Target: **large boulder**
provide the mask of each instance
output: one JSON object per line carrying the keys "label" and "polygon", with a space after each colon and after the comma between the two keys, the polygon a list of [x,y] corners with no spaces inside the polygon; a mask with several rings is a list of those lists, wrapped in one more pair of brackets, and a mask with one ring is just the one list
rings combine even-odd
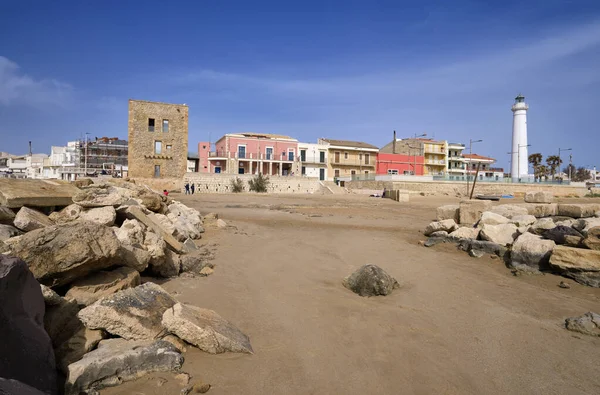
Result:
{"label": "large boulder", "polygon": [[454,231],[449,234],[448,237],[455,240],[462,239],[477,239],[479,235],[480,230],[479,228],[469,227],[460,227]]}
{"label": "large boulder", "polygon": [[214,257],[211,251],[205,248],[202,248],[180,256],[181,272],[186,272],[196,274],[200,274],[202,270],[207,267],[212,269],[215,266],[209,261]]}
{"label": "large boulder", "polygon": [[583,240],[582,244],[587,248],[594,250],[600,251],[600,227],[594,227],[589,230],[587,234],[587,237]]}
{"label": "large boulder", "polygon": [[592,312],[588,312],[582,316],[567,318],[565,321],[565,325],[566,329],[588,335],[595,336],[600,336],[600,315]]}
{"label": "large boulder", "polygon": [[483,211],[480,221],[478,222],[478,226],[483,226],[484,224],[491,225],[496,225],[509,223],[509,219],[501,215],[488,211],[484,212]]}
{"label": "large boulder", "polygon": [[518,227],[528,226],[534,224],[537,220],[535,216],[531,215],[516,215],[511,218],[510,223],[514,224]]}
{"label": "large boulder", "polygon": [[600,218],[587,218],[583,219],[579,219],[573,224],[573,228],[579,231],[583,236],[587,236],[589,230],[595,227],[600,227]]}
{"label": "large boulder", "polygon": [[35,388],[16,380],[8,380],[0,377],[0,394],[3,395],[47,395],[47,393],[42,392]]}
{"label": "large boulder", "polygon": [[119,228],[114,231],[119,241],[124,244],[129,245],[140,247],[144,244],[145,226],[140,222],[134,219],[126,219]]}
{"label": "large boulder", "polygon": [[524,199],[526,203],[551,203],[554,201],[554,197],[552,193],[551,192],[541,191],[535,191],[531,192],[526,192]]}
{"label": "large boulder", "polygon": [[200,213],[196,210],[186,206],[180,202],[172,201],[168,208],[166,215],[173,224],[176,230],[176,235],[180,240],[189,238],[194,239],[200,238],[202,233],[204,233],[203,221]]}
{"label": "large boulder", "polygon": [[87,329],[77,317],[79,308],[75,302],[69,301],[59,296],[59,303],[51,305],[46,304],[46,315],[44,319],[44,326],[51,339],[53,344],[57,367],[66,374],[68,365],[82,358],[84,354],[95,348],[99,341],[106,337],[105,331]]}
{"label": "large boulder", "polygon": [[459,205],[452,204],[454,205],[446,205],[438,207],[436,211],[436,217],[437,221],[441,221],[451,219],[458,223],[460,221],[459,210]]}
{"label": "large boulder", "polygon": [[31,209],[27,207],[22,207],[16,215],[14,222],[14,226],[23,231],[27,232],[53,225],[53,222],[44,214],[36,210]]}
{"label": "large boulder", "polygon": [[564,204],[562,203],[558,205],[558,215],[563,216],[574,218],[581,218],[594,217],[596,211],[600,210],[600,204]]}
{"label": "large boulder", "polygon": [[151,254],[147,251],[145,249],[134,246],[124,244],[120,246],[119,254],[122,259],[121,264],[128,267],[135,269],[139,272],[143,272],[148,266],[150,262],[151,258]]}
{"label": "large boulder", "polygon": [[550,229],[552,229],[557,226],[551,218],[541,218],[538,220],[533,224],[529,227],[529,231],[532,233],[540,235],[542,234],[546,231]]}
{"label": "large boulder", "polygon": [[0,241],[3,241],[13,237],[21,235],[21,231],[18,229],[10,225],[6,225],[0,224]]}
{"label": "large boulder", "polygon": [[14,221],[15,217],[15,213],[9,208],[4,206],[0,206],[0,224],[3,224],[12,225]]}
{"label": "large boulder", "polygon": [[537,218],[541,218],[554,216],[558,215],[558,204],[554,203],[524,203],[517,206],[527,209],[527,214],[535,216]]}
{"label": "large boulder", "polygon": [[428,236],[435,232],[442,231],[448,232],[448,233],[452,232],[459,227],[453,219],[449,219],[445,220],[432,222],[425,228],[424,235]]}
{"label": "large boulder", "polygon": [[51,340],[44,328],[44,315],[45,309],[44,300],[40,287],[24,261],[13,257],[9,257],[0,254],[0,377],[9,380],[16,380],[48,394],[57,394],[57,380],[54,354]]}
{"label": "large boulder", "polygon": [[156,338],[163,330],[161,322],[163,313],[177,303],[164,289],[153,283],[146,283],[136,287],[123,290],[99,300],[93,304],[81,310],[78,316],[89,329],[103,329],[112,334],[130,340],[148,340]]}
{"label": "large boulder", "polygon": [[91,208],[109,206],[117,207],[124,203],[130,196],[127,196],[122,193],[121,188],[119,188],[107,185],[102,185],[98,186],[94,186],[85,188],[72,197],[73,202],[85,208]]}
{"label": "large boulder", "polygon": [[600,251],[560,246],[555,246],[549,262],[551,268],[558,273],[564,276],[569,277],[582,284],[594,287],[600,287]]}
{"label": "large boulder", "polygon": [[541,235],[546,239],[554,241],[557,244],[561,245],[566,243],[566,236],[574,236],[583,237],[580,233],[573,228],[560,225],[553,228],[546,230]]}
{"label": "large boulder", "polygon": [[555,246],[554,240],[544,240],[539,236],[528,233],[524,233],[517,238],[512,247],[511,258],[511,265],[517,267],[521,265],[525,265],[538,270],[547,268],[548,262]]}
{"label": "large boulder", "polygon": [[48,217],[57,224],[67,223],[78,219],[83,209],[80,205],[76,204],[72,204],[59,211],[53,212]]}
{"label": "large boulder", "polygon": [[80,217],[83,220],[94,222],[107,226],[111,226],[115,223],[116,217],[116,212],[113,206],[106,206],[104,207],[92,208],[81,212]]}
{"label": "large boulder", "polygon": [[146,215],[139,206],[128,206],[124,212],[124,213],[128,219],[135,219],[142,223],[145,226],[161,237],[167,244],[168,246],[176,252],[180,252],[183,250],[183,246],[175,237],[170,234],[161,226],[159,222]]}
{"label": "large boulder", "polygon": [[173,224],[169,218],[166,215],[158,213],[151,213],[147,215],[150,218],[161,225],[161,226],[165,231],[166,232],[171,235],[175,235],[175,228]]}
{"label": "large boulder", "polygon": [[119,250],[119,244],[112,229],[92,222],[81,222],[77,221],[60,225],[51,226],[33,231],[21,236],[18,241],[11,246],[12,253],[27,262],[34,275],[41,283],[51,286],[65,285],[92,272],[108,268],[121,261]]}
{"label": "large boulder", "polygon": [[484,240],[490,241],[499,245],[506,246],[513,243],[514,240],[518,235],[517,227],[513,224],[509,224],[489,225],[485,224],[481,229],[480,234],[481,239]]}
{"label": "large boulder", "polygon": [[358,295],[367,297],[381,295],[385,296],[391,294],[394,289],[399,288],[399,285],[396,279],[395,279],[378,266],[369,264],[363,266],[343,280],[343,285]]}
{"label": "large boulder", "polygon": [[208,353],[215,354],[227,352],[253,353],[249,337],[242,332],[234,325],[223,318],[214,311],[185,304],[178,303],[163,313],[162,325],[169,331],[188,343],[193,345]]}
{"label": "large boulder", "polygon": [[490,211],[492,207],[492,202],[485,200],[464,200],[459,203],[459,214],[460,224],[474,224],[478,222],[485,211]]}
{"label": "large boulder", "polygon": [[121,290],[138,286],[141,282],[139,273],[135,269],[128,267],[120,267],[110,271],[100,271],[89,275],[73,282],[65,297],[68,300],[76,302],[79,306],[87,306],[92,304],[103,297],[111,295]]}
{"label": "large boulder", "polygon": [[78,188],[65,182],[59,180],[25,179],[0,178],[0,205],[12,208],[19,208],[23,206],[38,207],[47,207],[66,206],[72,203],[72,199],[73,195],[80,191]]}
{"label": "large boulder", "polygon": [[170,250],[166,249],[164,252],[164,257],[160,259],[150,261],[149,268],[151,273],[156,276],[166,278],[174,277],[178,276],[181,270],[181,261],[180,256],[176,253]]}
{"label": "large boulder", "polygon": [[108,339],[100,342],[97,349],[87,354],[80,360],[68,366],[68,375],[65,387],[65,395],[78,395],[82,393],[98,393],[96,391],[103,388],[120,384],[126,381],[134,380],[152,372],[161,372],[176,371],[180,369],[184,360],[177,348],[170,343],[162,340],[154,341],[129,341],[121,339]]}
{"label": "large boulder", "polygon": [[516,216],[527,215],[529,214],[528,209],[524,207],[516,205],[511,205],[508,204],[504,205],[498,205],[493,207],[490,211],[494,213],[498,214],[510,219]]}
{"label": "large boulder", "polygon": [[154,192],[147,190],[141,190],[137,195],[135,199],[139,201],[138,202],[149,210],[155,212],[159,212],[163,211],[165,206],[162,199],[162,196]]}

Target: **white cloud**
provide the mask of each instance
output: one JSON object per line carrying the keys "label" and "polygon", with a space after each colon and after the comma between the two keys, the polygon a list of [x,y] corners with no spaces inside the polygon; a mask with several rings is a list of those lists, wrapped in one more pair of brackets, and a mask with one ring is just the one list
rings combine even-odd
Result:
{"label": "white cloud", "polygon": [[21,104],[35,107],[56,106],[66,106],[71,97],[73,89],[71,85],[62,82],[54,79],[43,79],[37,80],[23,73],[17,64],[5,57],[0,56],[0,105],[7,106]]}

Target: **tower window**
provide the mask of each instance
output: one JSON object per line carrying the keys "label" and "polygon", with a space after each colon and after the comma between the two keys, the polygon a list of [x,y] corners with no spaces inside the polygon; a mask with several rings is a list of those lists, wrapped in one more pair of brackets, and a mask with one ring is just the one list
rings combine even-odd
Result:
{"label": "tower window", "polygon": [[160,155],[162,152],[162,142],[160,141],[155,141],[155,145],[154,150],[156,155]]}
{"label": "tower window", "polygon": [[150,132],[154,132],[155,126],[155,119],[151,118],[149,118],[148,121],[148,131]]}
{"label": "tower window", "polygon": [[168,132],[169,128],[169,121],[165,119],[161,122],[163,122],[162,127],[162,132],[164,133]]}

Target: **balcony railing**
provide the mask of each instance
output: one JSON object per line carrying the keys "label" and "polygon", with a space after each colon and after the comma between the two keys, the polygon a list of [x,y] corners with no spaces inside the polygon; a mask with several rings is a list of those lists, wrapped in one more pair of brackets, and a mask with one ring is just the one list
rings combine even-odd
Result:
{"label": "balcony railing", "polygon": [[235,153],[224,151],[213,151],[209,153],[209,158],[217,158],[238,159],[253,160],[276,161],[280,161],[293,162],[299,160],[294,153],[280,154],[255,153],[243,152],[235,152]]}
{"label": "balcony railing", "polygon": [[446,165],[446,161],[444,160],[434,160],[428,159],[430,160],[425,160],[425,163],[431,165]]}
{"label": "balcony railing", "polygon": [[332,165],[337,166],[344,166],[365,167],[376,167],[376,165],[375,160],[371,160],[367,163],[363,160],[339,159],[341,160],[337,161],[334,159],[331,163]]}

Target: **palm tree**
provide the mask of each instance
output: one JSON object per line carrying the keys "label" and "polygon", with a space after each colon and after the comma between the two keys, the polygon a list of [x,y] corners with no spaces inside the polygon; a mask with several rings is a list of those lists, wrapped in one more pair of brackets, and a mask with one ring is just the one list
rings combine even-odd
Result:
{"label": "palm tree", "polygon": [[528,160],[528,162],[532,165],[534,172],[534,177],[538,177],[537,172],[538,174],[538,168],[541,164],[543,159],[541,153],[536,153],[529,155]]}
{"label": "palm tree", "polygon": [[546,162],[549,168],[552,175],[554,181],[554,176],[557,168],[559,168],[562,163],[562,159],[561,159],[556,155],[551,155],[546,158]]}
{"label": "palm tree", "polygon": [[549,171],[548,167],[545,165],[540,165],[537,167],[537,171],[536,175],[541,182],[542,178],[548,175]]}

